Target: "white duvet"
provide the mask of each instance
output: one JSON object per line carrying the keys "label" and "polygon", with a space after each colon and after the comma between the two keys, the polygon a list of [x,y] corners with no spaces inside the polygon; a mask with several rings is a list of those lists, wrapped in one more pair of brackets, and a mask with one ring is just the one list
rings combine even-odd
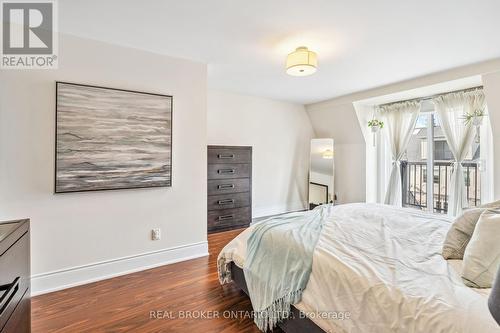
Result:
{"label": "white duvet", "polygon": [[[301,302],[295,305],[326,332],[424,332],[428,333],[449,332],[478,332],[482,333],[500,332],[500,328],[490,314],[487,305],[488,289],[472,289],[464,285],[460,277],[460,261],[445,261],[441,255],[442,242],[450,225],[450,220],[444,216],[427,214],[412,210],[372,204],[350,204],[331,207],[313,255],[312,271]],[[220,254],[240,267],[244,265],[247,239],[252,226],[227,245]]]}

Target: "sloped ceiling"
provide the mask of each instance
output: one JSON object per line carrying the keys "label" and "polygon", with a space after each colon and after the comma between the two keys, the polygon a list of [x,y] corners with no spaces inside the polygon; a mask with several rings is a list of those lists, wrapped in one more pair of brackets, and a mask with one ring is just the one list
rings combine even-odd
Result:
{"label": "sloped ceiling", "polygon": [[316,108],[312,110],[308,110],[309,117],[315,132],[317,138],[333,138],[335,141],[335,145],[340,144],[363,144],[365,143],[354,108],[351,102],[346,104],[337,105],[334,107],[325,106],[324,108]]}

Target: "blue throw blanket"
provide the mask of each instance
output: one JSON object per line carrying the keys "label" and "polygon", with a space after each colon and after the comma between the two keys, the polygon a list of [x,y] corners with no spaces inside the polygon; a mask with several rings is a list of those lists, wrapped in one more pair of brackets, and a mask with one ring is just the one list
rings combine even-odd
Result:
{"label": "blue throw blanket", "polygon": [[321,206],[309,212],[289,214],[262,222],[255,227],[247,242],[247,255],[244,266],[244,273],[254,311],[254,321],[261,331],[274,328],[278,322],[290,316],[290,306],[300,301],[302,296],[302,292],[307,285],[312,267],[313,252],[320,234],[324,215],[331,206]]}

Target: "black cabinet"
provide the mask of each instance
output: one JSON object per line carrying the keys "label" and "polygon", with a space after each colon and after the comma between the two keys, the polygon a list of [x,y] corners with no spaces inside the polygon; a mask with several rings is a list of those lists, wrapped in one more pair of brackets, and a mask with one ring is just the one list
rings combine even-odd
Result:
{"label": "black cabinet", "polygon": [[25,333],[31,331],[30,300],[30,239],[29,220],[16,220],[18,221],[0,222],[0,333]]}
{"label": "black cabinet", "polygon": [[208,232],[211,233],[219,231],[224,231],[239,228],[248,227],[251,221],[252,215],[251,211],[252,201],[251,193],[252,189],[252,147],[242,146],[208,146],[208,166],[207,170],[208,182],[208,198],[207,202],[208,214],[207,218]]}

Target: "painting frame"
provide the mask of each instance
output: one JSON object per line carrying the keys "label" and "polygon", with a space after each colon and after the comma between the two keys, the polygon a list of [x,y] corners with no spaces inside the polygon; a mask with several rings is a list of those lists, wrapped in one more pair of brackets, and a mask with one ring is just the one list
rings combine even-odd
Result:
{"label": "painting frame", "polygon": [[[173,123],[174,103],[174,99],[173,95],[148,92],[143,91],[126,89],[109,87],[91,84],[86,84],[64,81],[55,81],[55,125],[54,134],[55,132],[54,141],[54,183],[53,192],[54,194],[75,193],[87,192],[106,191],[128,190],[135,189],[160,188],[165,188],[172,187],[173,177]],[[128,93],[154,96],[166,98],[170,98],[170,125],[168,129],[170,134],[169,157],[170,162],[169,166],[170,170],[168,185],[127,186],[108,188],[86,189],[64,190],[58,190],[58,123],[59,122],[58,115],[58,109],[59,86],[60,84],[77,86],[81,87],[94,88]]]}

